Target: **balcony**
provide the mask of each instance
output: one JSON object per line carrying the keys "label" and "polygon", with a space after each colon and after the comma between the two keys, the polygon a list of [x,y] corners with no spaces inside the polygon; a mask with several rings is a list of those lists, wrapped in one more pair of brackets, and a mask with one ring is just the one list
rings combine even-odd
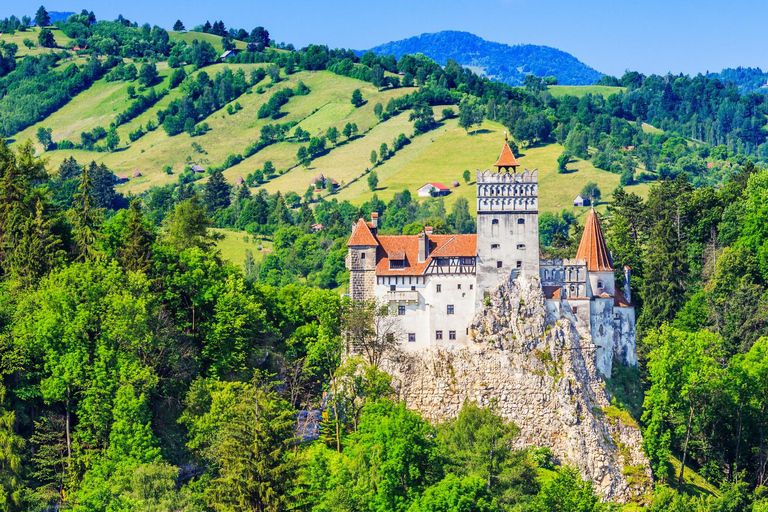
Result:
{"label": "balcony", "polygon": [[419,302],[419,291],[387,291],[387,300],[390,302]]}

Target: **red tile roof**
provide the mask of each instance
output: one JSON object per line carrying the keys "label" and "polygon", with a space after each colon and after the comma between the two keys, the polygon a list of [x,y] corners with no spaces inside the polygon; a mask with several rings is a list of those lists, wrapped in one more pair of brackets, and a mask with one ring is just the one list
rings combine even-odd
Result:
{"label": "red tile roof", "polygon": [[588,215],[586,223],[579,247],[576,255],[576,259],[585,259],[587,263],[587,270],[592,272],[597,271],[613,271],[603,235],[594,209],[591,209]]}
{"label": "red tile roof", "polygon": [[365,221],[361,218],[357,223],[350,238],[347,243],[347,246],[377,246],[379,244]]}
{"label": "red tile roof", "polygon": [[[477,253],[477,237],[473,234],[467,235],[451,235],[449,239],[430,253],[430,257],[475,257]],[[430,240],[434,239],[441,235],[431,235]]]}
{"label": "red tile roof", "polygon": [[516,167],[520,165],[517,161],[507,141],[502,149],[500,156],[495,165],[497,167]]}
{"label": "red tile roof", "polygon": [[561,286],[542,286],[543,292],[546,299],[561,299]]}
{"label": "red tile roof", "polygon": [[614,307],[634,307],[633,303],[627,300],[621,291],[617,288],[615,291],[614,302]]}
{"label": "red tile roof", "polygon": [[424,185],[430,185],[435,188],[439,190],[444,191],[451,190],[447,186],[441,183],[435,182],[431,182]]}
{"label": "red tile roof", "polygon": [[[418,254],[419,244],[419,235],[379,236],[378,239],[380,246],[378,250],[377,259],[376,275],[380,276],[405,275],[422,275],[434,256],[447,257],[451,256],[458,257],[476,257],[476,234],[467,234],[465,235],[428,235],[429,255],[424,262],[419,262]],[[390,269],[390,260],[405,260],[405,268]]]}

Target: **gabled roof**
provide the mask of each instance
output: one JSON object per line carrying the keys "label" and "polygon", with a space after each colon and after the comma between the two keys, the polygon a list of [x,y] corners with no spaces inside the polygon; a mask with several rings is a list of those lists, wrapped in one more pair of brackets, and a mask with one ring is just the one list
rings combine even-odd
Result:
{"label": "gabled roof", "polygon": [[500,156],[495,165],[497,167],[517,167],[520,165],[517,161],[507,141],[502,149]]}
{"label": "gabled roof", "polygon": [[634,304],[627,300],[621,291],[617,288],[615,291],[614,300],[614,307],[634,307]]}
{"label": "gabled roof", "polygon": [[586,223],[579,247],[576,255],[576,259],[582,259],[586,260],[588,271],[613,271],[605,240],[602,233],[597,216],[593,208],[588,214]]}
{"label": "gabled roof", "polygon": [[[430,253],[430,257],[474,257],[477,253],[476,235],[452,235],[447,241]],[[429,239],[435,239],[437,235],[431,235]]]}
{"label": "gabled roof", "polygon": [[439,190],[443,191],[450,190],[447,186],[441,183],[437,182],[430,182],[419,188],[423,188],[427,186],[431,186]]}
{"label": "gabled roof", "polygon": [[379,244],[365,221],[361,217],[358,221],[354,228],[353,232],[347,243],[347,246],[378,246]]}
{"label": "gabled roof", "polygon": [[[464,234],[462,235],[428,235],[429,254],[425,261],[419,262],[419,235],[388,235],[378,236],[379,246],[377,257],[376,276],[396,275],[400,276],[407,275],[411,276],[422,275],[434,257],[464,256],[469,257],[476,257],[476,244],[477,234]],[[404,267],[400,268],[390,269],[390,260],[404,260]]]}

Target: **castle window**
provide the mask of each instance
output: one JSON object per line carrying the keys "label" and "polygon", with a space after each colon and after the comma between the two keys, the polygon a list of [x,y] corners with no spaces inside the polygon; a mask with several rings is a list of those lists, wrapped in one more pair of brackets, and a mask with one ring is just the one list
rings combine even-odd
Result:
{"label": "castle window", "polygon": [[599,280],[597,282],[597,287],[599,288],[603,288],[604,286],[603,282]]}
{"label": "castle window", "polygon": [[491,249],[499,249],[500,245],[498,244],[492,244],[491,247]]}
{"label": "castle window", "polygon": [[470,290],[473,290],[473,284],[470,284],[469,287]]}
{"label": "castle window", "polygon": [[449,333],[449,340],[456,340],[456,331],[454,330],[450,330]]}
{"label": "castle window", "polygon": [[492,221],[492,225],[497,225],[499,224],[499,220],[497,219],[493,219]]}
{"label": "castle window", "polygon": [[577,314],[578,312],[578,307],[574,306],[573,305],[572,310],[573,314]]}
{"label": "castle window", "polygon": [[441,330],[436,330],[435,335],[436,340],[442,340],[443,338],[443,331]]}
{"label": "castle window", "polygon": [[396,291],[396,285],[390,285],[390,291]]}
{"label": "castle window", "polygon": [[390,265],[389,264],[390,269],[403,269],[404,267],[404,260],[391,260],[389,261]]}
{"label": "castle window", "polygon": [[405,315],[405,313],[406,309],[404,305],[399,305],[398,308],[398,315]]}
{"label": "castle window", "polygon": [[360,257],[361,260],[364,260],[366,255],[364,252],[361,252]]}
{"label": "castle window", "polygon": [[412,285],[411,287],[411,291],[415,291],[416,290],[416,286]]}
{"label": "castle window", "polygon": [[518,218],[517,223],[520,225],[524,225],[525,223],[525,219],[523,218]]}
{"label": "castle window", "polygon": [[448,305],[447,306],[447,314],[449,315],[453,315],[454,313],[454,305],[450,304]]}
{"label": "castle window", "polygon": [[604,327],[605,326],[601,325],[599,327],[599,333],[601,336],[604,335]]}
{"label": "castle window", "polygon": [[416,337],[415,333],[408,333],[408,341],[410,342],[414,342],[416,341]]}
{"label": "castle window", "polygon": [[517,244],[517,249],[520,250],[525,250],[525,244]]}
{"label": "castle window", "polygon": [[522,261],[518,260],[516,263],[516,268],[522,268]]}
{"label": "castle window", "polygon": [[436,293],[440,293],[441,291],[441,284],[436,284]]}
{"label": "castle window", "polygon": [[461,289],[461,285],[460,283],[457,285],[457,289],[461,290],[459,289]]}
{"label": "castle window", "polygon": [[502,268],[502,261],[498,261],[496,262],[497,268]]}

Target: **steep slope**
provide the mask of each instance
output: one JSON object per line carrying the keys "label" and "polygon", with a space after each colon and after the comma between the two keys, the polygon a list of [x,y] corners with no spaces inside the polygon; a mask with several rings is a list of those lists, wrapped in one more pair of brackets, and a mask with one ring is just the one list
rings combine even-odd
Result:
{"label": "steep slope", "polygon": [[521,85],[527,74],[534,74],[538,76],[555,76],[560,84],[569,85],[591,85],[598,81],[602,74],[566,52],[546,46],[523,44],[514,46],[485,40],[471,33],[458,31],[444,31],[435,33],[428,33],[402,40],[382,44],[370,49],[375,53],[382,55],[395,55],[398,59],[404,54],[413,54],[422,53],[443,65],[451,58],[461,65],[474,68],[490,78],[513,85]]}

